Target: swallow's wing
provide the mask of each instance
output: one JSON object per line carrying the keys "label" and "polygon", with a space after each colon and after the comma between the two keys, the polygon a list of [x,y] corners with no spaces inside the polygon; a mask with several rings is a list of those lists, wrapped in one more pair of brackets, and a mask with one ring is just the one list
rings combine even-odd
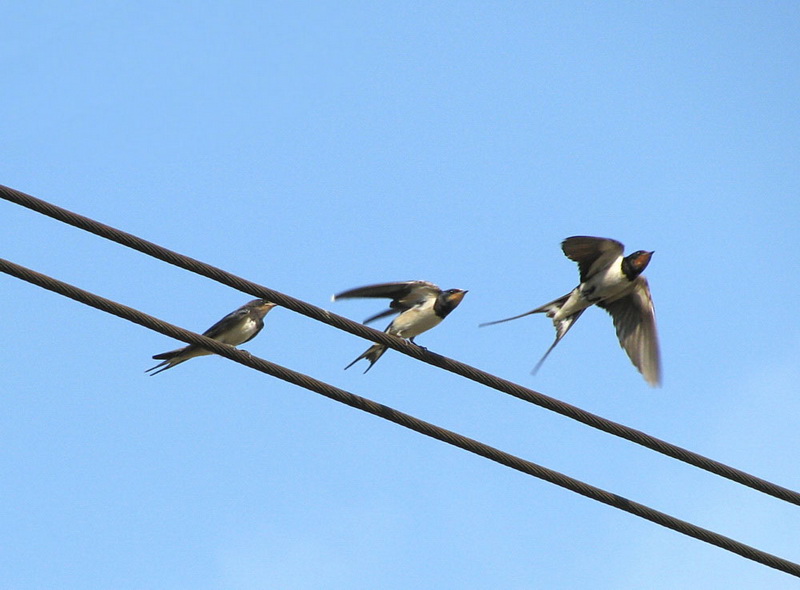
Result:
{"label": "swallow's wing", "polygon": [[651,386],[661,385],[661,376],[660,353],[655,318],[654,307],[647,280],[641,276],[635,280],[633,288],[628,295],[610,302],[601,302],[597,304],[608,311],[612,317],[620,344],[626,352],[632,362]]}
{"label": "swallow's wing", "polygon": [[348,298],[388,298],[409,309],[420,300],[431,297],[436,297],[441,291],[437,285],[426,281],[401,281],[369,285],[348,290],[334,295],[333,300]]}
{"label": "swallow's wing", "polygon": [[624,253],[624,247],[622,243],[612,239],[587,236],[572,236],[562,241],[562,250],[567,257],[577,263],[579,267],[581,282],[585,282],[595,274],[608,266]]}
{"label": "swallow's wing", "polygon": [[250,312],[250,303],[228,314],[221,319],[204,332],[203,335],[213,339],[215,339],[222,333],[234,326],[246,317]]}
{"label": "swallow's wing", "polygon": [[435,284],[425,281],[405,281],[399,282],[384,283],[360,287],[342,292],[333,296],[333,300],[352,298],[391,298],[390,309],[381,312],[365,320],[365,324],[390,315],[410,309],[421,302],[436,297],[441,293],[441,289]]}

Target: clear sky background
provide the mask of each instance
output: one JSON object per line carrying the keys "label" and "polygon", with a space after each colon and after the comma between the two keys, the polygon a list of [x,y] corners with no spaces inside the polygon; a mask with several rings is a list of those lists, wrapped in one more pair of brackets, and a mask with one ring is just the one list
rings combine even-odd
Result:
{"label": "clear sky background", "polygon": [[[331,293],[373,282],[418,279],[470,290],[460,307],[419,344],[796,490],[800,488],[800,325],[793,300],[800,291],[797,238],[800,227],[800,7],[796,2],[606,3],[562,2],[141,3],[13,2],[1,9],[0,182],[359,321],[381,309],[381,301],[330,302]],[[4,275],[0,277],[5,342],[0,360],[0,588],[226,589],[591,588],[601,589],[797,588],[796,579],[224,360],[206,356],[150,379],[151,355],[180,345],[168,338]],[[341,369],[369,345],[363,340],[277,307],[260,336],[243,347],[253,353],[788,559],[800,562],[800,509],[389,351],[369,373]],[[252,297],[1,201],[0,256],[199,332]],[[560,253],[560,240],[574,234],[606,236],[655,253],[647,273],[656,306],[663,355],[664,387],[651,390],[619,348],[610,318],[601,310],[588,310],[535,377],[529,372],[553,339],[552,325],[541,315],[481,330],[477,324],[520,313],[566,293],[577,284],[577,267]]]}

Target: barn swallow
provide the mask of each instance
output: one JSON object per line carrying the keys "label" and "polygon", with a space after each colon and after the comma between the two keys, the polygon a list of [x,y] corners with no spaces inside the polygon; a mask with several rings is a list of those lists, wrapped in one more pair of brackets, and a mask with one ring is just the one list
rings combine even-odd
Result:
{"label": "barn swallow", "polygon": [[[264,326],[263,318],[276,304],[257,298],[227,315],[204,332],[203,335],[223,343],[235,346],[248,342],[258,334]],[[152,376],[166,370],[195,357],[213,354],[213,353],[194,344],[191,344],[179,349],[155,355],[151,358],[164,361],[144,372],[155,371],[150,374]]]}
{"label": "barn swallow", "polygon": [[555,340],[534,369],[535,373],[553,349],[588,307],[596,305],[606,310],[612,317],[618,339],[632,362],[651,386],[659,386],[661,382],[660,356],[653,303],[647,280],[641,275],[650,261],[653,252],[639,250],[627,256],[623,256],[624,244],[612,239],[585,236],[573,236],[562,241],[562,250],[567,257],[578,264],[581,283],[572,291],[566,295],[521,315],[480,325],[491,325],[538,313],[544,313],[552,320],[557,333]]}
{"label": "barn swallow", "polygon": [[[391,335],[407,339],[416,345],[414,338],[437,325],[459,305],[467,291],[459,289],[450,289],[443,292],[438,286],[426,281],[405,281],[372,285],[356,288],[334,295],[332,300],[351,298],[390,298],[391,302],[388,309],[365,319],[364,324],[395,314],[399,313],[384,331]],[[344,368],[349,368],[361,359],[367,359],[370,363],[365,373],[374,365],[386,350],[386,346],[376,343]]]}

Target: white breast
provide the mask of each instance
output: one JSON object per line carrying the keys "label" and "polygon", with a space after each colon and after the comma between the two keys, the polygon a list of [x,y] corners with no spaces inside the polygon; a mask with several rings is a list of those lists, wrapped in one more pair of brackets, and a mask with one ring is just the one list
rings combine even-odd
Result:
{"label": "white breast", "polygon": [[589,297],[592,301],[604,300],[618,295],[631,287],[631,283],[623,273],[621,265],[623,257],[619,257],[608,267],[595,275],[580,287],[581,291]]}
{"label": "white breast", "polygon": [[258,327],[256,321],[248,317],[245,321],[241,322],[237,329],[232,330],[218,339],[222,342],[231,345],[236,346],[250,339],[256,331]]}
{"label": "white breast", "polygon": [[402,338],[412,338],[438,325],[443,319],[436,315],[433,308],[435,299],[431,298],[423,303],[404,312],[395,318],[387,332]]}

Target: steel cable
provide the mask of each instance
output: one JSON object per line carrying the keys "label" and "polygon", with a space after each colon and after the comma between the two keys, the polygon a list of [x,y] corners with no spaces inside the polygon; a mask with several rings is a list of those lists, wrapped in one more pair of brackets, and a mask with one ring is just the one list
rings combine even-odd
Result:
{"label": "steel cable", "polygon": [[102,297],[1,258],[0,271],[100,310],[176,339],[201,346],[231,360],[329,398],[395,423],[399,425],[521,472],[538,478],[704,542],[711,544],[777,570],[800,578],[800,565],[701,527],[529,461],[369,399],[362,397],[217,341],[168,323],[135,309]]}
{"label": "steel cable", "polygon": [[94,234],[257,297],[269,300],[298,313],[373,342],[378,342],[409,356],[469,379],[486,386],[557,413],[605,432],[614,435],[787,502],[800,505],[800,493],[619,423],[612,421],[562,401],[496,376],[466,364],[435,353],[300,300],[232,274],[216,267],[178,253],[138,237],[6,186],[0,185],[0,198],[4,199]]}

